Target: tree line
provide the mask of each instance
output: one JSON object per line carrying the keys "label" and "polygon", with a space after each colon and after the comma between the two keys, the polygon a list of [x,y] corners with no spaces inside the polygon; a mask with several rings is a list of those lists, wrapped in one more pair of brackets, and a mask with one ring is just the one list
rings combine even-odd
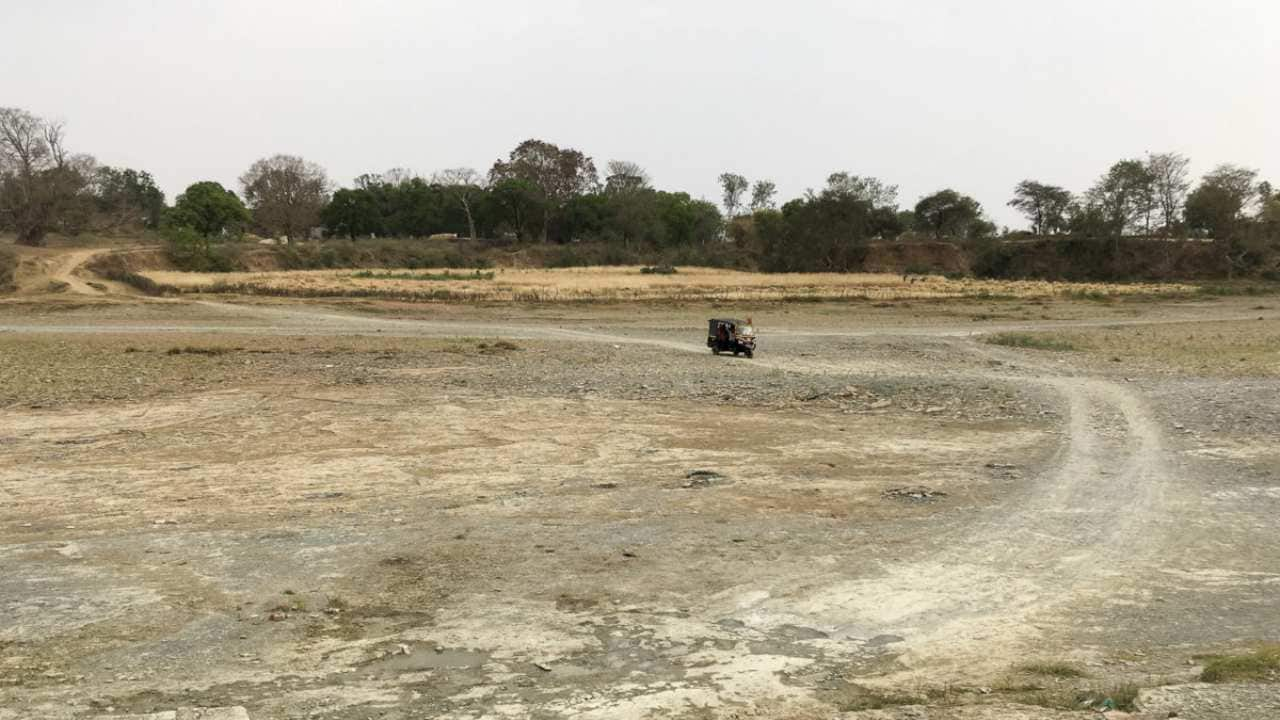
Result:
{"label": "tree line", "polygon": [[[296,156],[278,155],[256,161],[240,176],[238,192],[213,181],[194,182],[169,205],[148,172],[99,165],[91,156],[68,152],[63,125],[15,108],[0,108],[0,228],[14,232],[19,244],[40,245],[48,234],[106,233],[158,229],[183,251],[199,255],[249,232],[293,242],[321,236],[351,239],[453,237],[496,243],[561,244],[589,242],[622,249],[628,255],[698,247],[705,258],[730,253],[751,258],[754,266],[770,271],[859,270],[869,242],[918,239],[971,243],[1024,235],[998,230],[975,199],[949,187],[925,196],[909,207],[900,207],[897,185],[845,171],[831,172],[823,186],[777,206],[775,183],[727,171],[719,176],[720,204],[656,187],[639,163],[612,159],[600,173],[590,155],[534,138],[519,144],[485,171],[451,167],[426,176],[400,169],[362,175],[349,187],[335,187],[322,166]],[[1008,204],[1026,216],[1032,236],[1084,238],[1110,242],[1116,252],[1131,237],[1214,239],[1229,273],[1246,269],[1275,248],[1280,229],[1280,195],[1252,169],[1222,164],[1192,184],[1187,157],[1172,152],[1118,161],[1082,193],[1030,178],[1018,183]]]}

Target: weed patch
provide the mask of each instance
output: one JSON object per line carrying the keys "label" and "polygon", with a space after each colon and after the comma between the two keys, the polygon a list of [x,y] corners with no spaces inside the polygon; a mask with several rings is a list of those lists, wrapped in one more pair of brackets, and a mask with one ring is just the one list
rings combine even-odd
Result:
{"label": "weed patch", "polygon": [[449,271],[438,273],[413,273],[366,270],[352,274],[352,278],[363,279],[401,280],[418,281],[485,281],[494,279],[494,272],[483,272],[478,269],[471,273],[456,273]]}
{"label": "weed patch", "polygon": [[989,344],[1026,349],[1057,351],[1075,351],[1080,348],[1065,340],[1028,333],[1010,333],[998,333],[983,340]]}
{"label": "weed patch", "polygon": [[1033,662],[1020,665],[1016,668],[1018,672],[1025,674],[1054,677],[1066,679],[1075,678],[1082,678],[1086,676],[1085,672],[1076,666],[1068,663],[1051,661],[1044,662]]}
{"label": "weed patch", "polygon": [[1227,682],[1280,680],[1280,644],[1272,644],[1261,647],[1250,653],[1239,655],[1225,655],[1209,657],[1200,678],[1203,682],[1220,683]]}
{"label": "weed patch", "polygon": [[171,356],[182,355],[218,356],[230,353],[241,349],[239,348],[222,348],[202,347],[187,346],[183,347],[173,347],[166,351],[166,354]]}

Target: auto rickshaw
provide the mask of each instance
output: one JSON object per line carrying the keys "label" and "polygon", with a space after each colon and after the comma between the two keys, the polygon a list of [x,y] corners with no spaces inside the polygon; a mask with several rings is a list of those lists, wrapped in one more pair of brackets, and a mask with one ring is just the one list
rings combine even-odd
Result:
{"label": "auto rickshaw", "polygon": [[745,322],[737,319],[709,319],[707,345],[714,354],[718,355],[722,352],[731,352],[736,356],[743,354],[748,358],[752,358],[756,347],[756,340],[755,331],[749,317]]}

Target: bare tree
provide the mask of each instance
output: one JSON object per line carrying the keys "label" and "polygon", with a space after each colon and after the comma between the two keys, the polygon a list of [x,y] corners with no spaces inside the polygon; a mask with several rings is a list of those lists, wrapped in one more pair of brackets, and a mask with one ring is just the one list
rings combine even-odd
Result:
{"label": "bare tree", "polygon": [[469,235],[472,240],[477,239],[476,227],[473,214],[473,204],[482,194],[487,181],[479,172],[471,168],[460,167],[442,170],[433,175],[432,182],[443,187],[462,207],[467,218]]}
{"label": "bare tree", "polygon": [[1160,213],[1162,222],[1162,233],[1167,237],[1181,221],[1181,215],[1191,184],[1188,175],[1189,159],[1182,155],[1174,152],[1149,154],[1146,163],[1152,182],[1156,204]]}
{"label": "bare tree", "polygon": [[416,178],[417,174],[407,168],[399,167],[395,167],[384,172],[381,177],[381,181],[386,184],[397,186],[405,184]]}
{"label": "bare tree", "polygon": [[759,180],[753,185],[750,206],[753,211],[773,209],[774,203],[773,199],[777,192],[776,184],[770,180]]}
{"label": "bare tree", "polygon": [[607,163],[606,192],[612,193],[642,189],[650,186],[650,178],[647,172],[638,164],[633,162],[620,160],[611,160]]}
{"label": "bare tree", "polygon": [[720,175],[718,179],[722,188],[723,204],[726,210],[726,221],[731,222],[737,215],[738,210],[742,204],[742,198],[749,186],[749,182],[743,175],[727,172]]}
{"label": "bare tree", "polygon": [[14,227],[19,245],[42,246],[47,233],[61,222],[73,232],[81,224],[73,221],[74,202],[88,184],[88,174],[92,172],[93,162],[88,156],[69,156],[65,147],[63,125],[58,122],[46,120],[18,108],[0,108],[0,223]]}
{"label": "bare tree", "polygon": [[320,222],[320,212],[328,200],[330,184],[324,169],[319,165],[296,156],[282,154],[256,161],[240,178],[245,200],[253,210],[255,221],[271,234],[283,234],[290,242],[302,238]]}

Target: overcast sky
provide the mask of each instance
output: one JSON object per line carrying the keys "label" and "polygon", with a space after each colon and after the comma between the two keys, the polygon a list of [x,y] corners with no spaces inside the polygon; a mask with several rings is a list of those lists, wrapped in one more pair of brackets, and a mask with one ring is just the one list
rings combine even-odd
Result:
{"label": "overcast sky", "polygon": [[348,184],[360,173],[403,166],[425,174],[447,166],[488,167],[523,139],[534,137],[581,149],[602,169],[607,159],[631,159],[648,169],[657,186],[718,200],[716,176],[726,170],[777,182],[782,200],[819,186],[834,169],[874,175],[901,186],[900,203],[910,207],[923,194],[948,186],[975,196],[1000,224],[1023,225],[1004,205],[1014,184],[1027,177],[1083,190],[1115,160],[1171,149],[1191,156],[1197,174],[1220,162],[1245,163],[1280,181],[1280,2],[1231,0],[995,0],[610,2],[573,0],[145,1],[5,0],[0,45],[0,102],[66,121],[70,146],[105,163],[149,170],[171,198],[191,182],[213,178],[231,187],[254,159],[276,153],[296,153],[325,166],[336,183]]}

